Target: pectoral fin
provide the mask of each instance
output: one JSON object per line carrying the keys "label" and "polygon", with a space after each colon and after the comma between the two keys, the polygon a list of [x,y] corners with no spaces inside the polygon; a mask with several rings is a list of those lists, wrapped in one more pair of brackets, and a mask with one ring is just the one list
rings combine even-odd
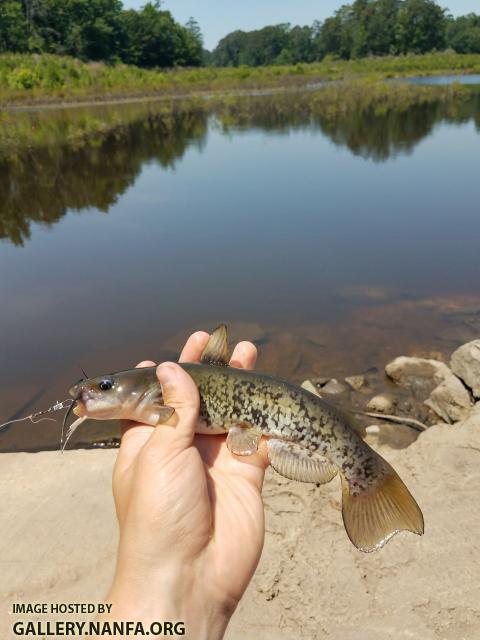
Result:
{"label": "pectoral fin", "polygon": [[156,425],[160,425],[163,424],[169,420],[175,412],[175,409],[171,407],[163,405],[156,405],[153,410],[158,417],[156,421]]}
{"label": "pectoral fin", "polygon": [[258,429],[249,425],[232,425],[229,429],[226,443],[230,452],[236,455],[243,456],[250,456],[256,454],[262,434]]}
{"label": "pectoral fin", "polygon": [[200,361],[204,364],[212,364],[222,366],[228,366],[230,356],[227,341],[227,329],[226,325],[222,324],[214,330],[210,337],[206,346],[202,353]]}
{"label": "pectoral fin", "polygon": [[287,478],[298,481],[323,484],[331,481],[337,472],[337,468],[327,460],[317,454],[313,453],[297,444],[276,439],[269,439],[267,443],[267,448],[269,460],[272,467],[281,475]]}

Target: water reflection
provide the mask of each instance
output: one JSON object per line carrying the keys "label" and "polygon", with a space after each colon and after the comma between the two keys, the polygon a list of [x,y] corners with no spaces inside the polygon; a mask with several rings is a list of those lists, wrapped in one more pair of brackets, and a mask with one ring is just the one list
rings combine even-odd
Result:
{"label": "water reflection", "polygon": [[287,133],[294,128],[308,127],[314,130],[319,130],[338,146],[347,147],[353,154],[379,162],[383,162],[401,153],[410,153],[420,142],[431,134],[435,126],[443,122],[455,124],[461,124],[473,120],[480,133],[480,92],[475,92],[468,98],[460,94],[456,99],[420,100],[405,104],[376,103],[369,106],[368,101],[349,108],[341,109],[324,109],[322,102],[316,103],[315,99],[301,101],[291,96],[284,97],[282,101],[265,101],[245,113],[242,103],[233,104],[226,111],[225,122],[227,131],[230,127],[257,128],[267,131]]}
{"label": "water reflection", "polygon": [[[0,161],[0,238],[7,238],[16,245],[22,245],[30,236],[30,224],[35,222],[50,226],[62,218],[70,208],[76,211],[93,208],[105,213],[135,181],[145,163],[156,162],[162,167],[172,167],[190,145],[201,143],[207,132],[207,119],[205,113],[174,111],[166,117],[163,113],[147,115],[142,119],[136,119],[132,122],[120,123],[104,133],[100,130],[78,142],[51,144],[35,149],[20,150],[14,157],[8,157]],[[71,116],[70,128],[74,128],[77,120],[85,119],[85,111],[53,114],[49,118],[49,127],[60,140],[65,128],[65,118]],[[25,127],[35,126],[36,116],[22,114]]]}
{"label": "water reflection", "polygon": [[278,134],[302,128],[321,132],[336,145],[347,148],[355,155],[381,162],[402,153],[409,153],[442,122],[463,123],[473,120],[480,131],[480,94],[451,100],[430,100],[412,104],[408,108],[365,104],[350,109],[327,108],[311,94],[242,99],[209,108],[206,104],[166,108],[153,105],[82,109],[43,114],[15,114],[15,122],[20,132],[38,131],[40,139],[36,145],[26,143],[0,155],[0,237],[22,246],[30,236],[31,222],[50,226],[62,218],[68,210],[82,211],[93,208],[105,213],[134,182],[145,165],[154,162],[165,168],[173,166],[193,144],[201,147],[207,136],[209,117],[215,116],[225,134],[237,129],[257,129]]}

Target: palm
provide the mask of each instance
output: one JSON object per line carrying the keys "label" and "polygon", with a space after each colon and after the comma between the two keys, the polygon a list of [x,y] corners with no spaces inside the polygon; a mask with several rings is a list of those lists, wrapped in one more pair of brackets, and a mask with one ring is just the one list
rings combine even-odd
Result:
{"label": "palm", "polygon": [[217,581],[218,586],[225,591],[231,590],[230,596],[235,599],[240,598],[255,570],[262,550],[264,537],[264,524],[263,505],[261,494],[265,465],[259,455],[243,459],[235,458],[227,448],[224,437],[216,436],[197,436],[195,443],[202,458],[207,478],[208,496],[211,506],[214,531],[206,546],[206,552],[211,560],[212,579]]}
{"label": "palm", "polygon": [[[188,446],[178,446],[178,430],[165,428],[156,430],[145,425],[130,424],[124,434],[114,476],[114,490],[119,518],[122,522],[126,517],[142,519],[147,514],[153,522],[161,522],[162,526],[152,532],[148,547],[152,550],[150,561],[164,557],[166,561],[174,549],[182,556],[186,565],[200,562],[206,590],[223,593],[233,603],[239,600],[255,570],[261,553],[264,537],[264,518],[261,491],[266,463],[265,457],[260,454],[246,458],[234,457],[227,448],[224,436],[197,435]],[[231,364],[245,368],[253,368],[256,360],[256,349],[249,343],[240,343],[234,351]],[[194,334],[184,348],[180,361],[194,362],[198,360],[208,338],[208,334]],[[159,445],[153,458],[144,446],[154,433]],[[141,487],[140,493],[134,487]]]}

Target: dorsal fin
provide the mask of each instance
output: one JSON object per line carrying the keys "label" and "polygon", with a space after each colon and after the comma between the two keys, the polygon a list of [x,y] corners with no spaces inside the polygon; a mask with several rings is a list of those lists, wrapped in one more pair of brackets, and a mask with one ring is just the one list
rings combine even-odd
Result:
{"label": "dorsal fin", "polygon": [[202,353],[200,361],[204,364],[210,364],[222,366],[228,366],[230,356],[227,343],[227,329],[226,325],[222,324],[215,329],[211,335],[205,348]]}

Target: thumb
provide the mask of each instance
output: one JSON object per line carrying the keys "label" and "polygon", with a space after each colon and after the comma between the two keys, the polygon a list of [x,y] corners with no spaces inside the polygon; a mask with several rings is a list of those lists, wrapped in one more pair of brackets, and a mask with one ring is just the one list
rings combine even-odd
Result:
{"label": "thumb", "polygon": [[[200,402],[198,390],[193,380],[184,369],[175,363],[167,362],[158,366],[156,371],[158,379],[162,387],[163,401],[165,405],[172,408],[176,411],[165,424],[176,427],[176,435],[186,437],[191,445],[194,436],[199,414]],[[161,424],[159,429],[156,429],[152,437],[158,432],[162,431]]]}

